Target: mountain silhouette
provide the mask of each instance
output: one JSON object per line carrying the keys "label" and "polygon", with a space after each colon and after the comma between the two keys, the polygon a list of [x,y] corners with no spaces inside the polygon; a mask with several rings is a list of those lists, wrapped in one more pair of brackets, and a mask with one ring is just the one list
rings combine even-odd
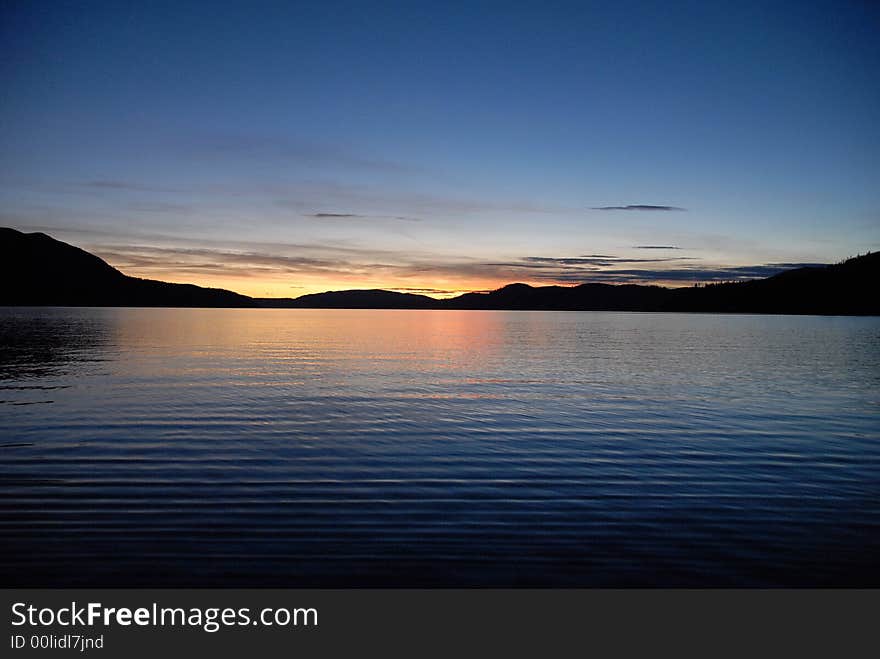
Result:
{"label": "mountain silhouette", "polygon": [[781,314],[876,315],[880,315],[880,252],[874,252],[828,266],[806,267],[785,271],[769,278],[733,283],[711,284],[701,287],[673,289],[669,298],[663,305],[663,310],[676,311],[772,313]]}
{"label": "mountain silhouette", "polygon": [[346,290],[304,295],[293,299],[285,299],[261,298],[256,301],[263,306],[272,307],[299,308],[350,308],[413,309],[436,308],[438,301],[428,296],[375,289],[367,290]]}
{"label": "mountain silhouette", "polygon": [[4,283],[0,291],[0,305],[98,306],[242,307],[257,306],[253,299],[227,290],[206,288],[188,284],[177,284],[126,276],[95,255],[40,233],[25,233],[9,228],[0,228],[0,277]]}
{"label": "mountain silhouette", "polygon": [[94,255],[40,233],[26,233],[0,227],[0,274],[4,283],[0,293],[0,305],[223,307],[396,309],[583,310],[860,315],[880,315],[880,252],[869,253],[834,265],[797,268],[763,279],[674,289],[650,285],[589,283],[573,286],[532,286],[518,282],[487,293],[468,293],[442,301],[427,296],[383,290],[346,290],[304,295],[297,298],[253,298],[225,290],[128,277]]}
{"label": "mountain silhouette", "polygon": [[658,286],[618,285],[591,283],[568,287],[562,286],[533,287],[522,283],[516,283],[488,293],[468,293],[442,302],[443,307],[459,309],[534,310],[610,310],[639,311],[659,308],[668,296],[670,290]]}
{"label": "mountain silhouette", "polygon": [[792,269],[764,279],[679,288],[669,288],[626,284],[618,285],[591,283],[568,287],[558,286],[533,287],[525,284],[511,284],[490,293],[471,293],[440,302],[444,308],[471,309],[583,310],[652,311],[852,315],[880,315],[880,252],[874,252],[833,265]]}

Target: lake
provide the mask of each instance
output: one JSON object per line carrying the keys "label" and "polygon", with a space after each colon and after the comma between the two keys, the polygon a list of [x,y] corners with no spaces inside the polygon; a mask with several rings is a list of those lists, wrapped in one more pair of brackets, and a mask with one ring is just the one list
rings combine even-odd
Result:
{"label": "lake", "polygon": [[816,586],[880,586],[880,318],[571,312],[26,308],[0,308],[0,577],[4,586]]}

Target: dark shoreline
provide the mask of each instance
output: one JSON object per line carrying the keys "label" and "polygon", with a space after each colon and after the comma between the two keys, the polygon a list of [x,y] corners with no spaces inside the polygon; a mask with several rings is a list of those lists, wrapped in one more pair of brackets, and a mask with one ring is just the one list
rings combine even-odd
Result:
{"label": "dark shoreline", "polygon": [[839,317],[843,318],[856,317],[872,318],[880,316],[880,312],[870,313],[832,313],[786,312],[730,311],[692,311],[597,309],[538,309],[476,308],[459,309],[442,307],[432,308],[378,307],[280,306],[263,305],[259,306],[203,306],[117,305],[27,304],[0,304],[0,309],[161,309],[214,310],[218,309],[241,310],[322,310],[355,311],[436,311],[513,312],[536,313],[552,312],[565,313],[602,313],[700,315],[735,316],[768,316]]}
{"label": "dark shoreline", "polygon": [[880,315],[880,252],[868,253],[834,265],[794,268],[764,279],[669,288],[653,285],[588,283],[572,286],[532,286],[517,282],[487,293],[466,293],[453,298],[437,299],[422,295],[377,289],[336,291],[304,295],[297,298],[254,298],[226,290],[129,277],[93,254],[40,233],[27,234],[10,228],[0,228],[0,275],[6,284],[0,292],[0,306],[145,307],[184,308],[285,308],[398,309],[562,311],[609,311],[867,316]]}

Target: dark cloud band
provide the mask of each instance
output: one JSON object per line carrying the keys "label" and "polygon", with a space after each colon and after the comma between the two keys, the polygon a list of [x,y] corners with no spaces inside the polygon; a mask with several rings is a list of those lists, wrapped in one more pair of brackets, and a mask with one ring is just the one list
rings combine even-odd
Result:
{"label": "dark cloud band", "polygon": [[702,263],[699,259],[682,257],[643,259],[605,256],[581,257],[528,256],[501,262],[489,262],[466,259],[459,260],[432,254],[411,255],[320,245],[290,246],[288,254],[271,253],[261,244],[244,250],[143,246],[94,245],[92,251],[130,274],[162,278],[163,273],[229,276],[250,278],[271,275],[289,277],[294,284],[300,276],[343,277],[350,279],[376,278],[407,279],[417,285],[393,290],[441,295],[459,291],[429,287],[431,280],[457,278],[464,280],[476,278],[505,282],[524,281],[563,284],[577,284],[591,282],[618,283],[678,283],[684,285],[701,282],[738,281],[767,277],[793,268],[821,265],[813,263],[768,263],[746,266],[726,266]]}
{"label": "dark cloud band", "polygon": [[631,205],[592,207],[592,210],[611,211],[686,211],[687,209],[681,207],[664,205],[631,204]]}
{"label": "dark cloud band", "polygon": [[383,215],[368,215],[353,213],[341,213],[319,212],[304,215],[307,217],[317,219],[356,219],[373,220],[377,219],[382,220],[393,220],[411,222],[417,222],[421,221],[419,218],[403,216]]}

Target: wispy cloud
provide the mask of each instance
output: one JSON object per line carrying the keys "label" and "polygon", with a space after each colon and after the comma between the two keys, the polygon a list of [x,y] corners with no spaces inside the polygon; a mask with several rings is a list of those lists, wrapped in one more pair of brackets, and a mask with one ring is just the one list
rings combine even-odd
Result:
{"label": "wispy cloud", "polygon": [[173,248],[146,246],[96,246],[93,251],[99,256],[125,272],[129,270],[156,275],[166,272],[170,273],[246,277],[263,276],[270,273],[276,275],[334,275],[344,272],[366,274],[372,268],[381,267],[376,263],[358,263],[358,259],[346,258],[344,253],[331,254],[334,250],[326,248],[327,255],[299,255],[295,256],[247,251],[230,251],[219,249]]}
{"label": "wispy cloud", "polygon": [[[182,276],[197,276],[201,282],[207,277],[255,279],[266,278],[272,279],[287,278],[291,284],[298,284],[297,278],[302,277],[336,280],[366,281],[371,278],[391,278],[403,276],[409,271],[413,264],[402,259],[400,254],[387,251],[327,244],[304,244],[296,245],[253,243],[236,247],[177,247],[142,245],[96,244],[86,246],[88,250],[104,259],[127,274],[158,279],[165,277],[180,280]],[[414,253],[410,258],[416,259],[425,257]]]}
{"label": "wispy cloud", "polygon": [[[787,264],[766,264],[750,266],[725,266],[664,269],[615,269],[592,274],[591,280],[609,283],[628,283],[675,282],[686,283],[709,282],[742,281],[769,277],[789,269],[822,265],[814,263],[791,263]],[[578,281],[575,277],[567,281]]]}
{"label": "wispy cloud", "polygon": [[[689,284],[701,282],[740,281],[771,276],[788,269],[820,264],[778,262],[750,265],[729,266],[704,263],[695,258],[679,257],[641,259],[607,256],[554,257],[546,256],[526,256],[505,261],[483,261],[430,253],[409,254],[325,245],[274,246],[275,251],[285,249],[287,253],[272,252],[273,246],[255,244],[246,249],[96,245],[92,250],[126,273],[161,279],[165,276],[242,278],[252,281],[262,278],[287,279],[293,286],[308,280],[349,281],[351,288],[373,287],[378,282],[393,290],[443,296],[467,290],[466,283],[478,281],[500,285],[517,281],[525,281],[537,284],[577,284],[589,282],[644,284],[654,283]],[[442,280],[446,288],[430,286]]]}
{"label": "wispy cloud", "polygon": [[681,207],[664,205],[631,204],[631,205],[606,206],[596,207],[592,207],[592,210],[609,211],[686,211],[687,209]]}
{"label": "wispy cloud", "polygon": [[318,219],[358,219],[373,220],[377,219],[382,220],[388,219],[393,220],[413,222],[421,222],[420,218],[404,216],[386,215],[369,215],[353,213],[341,213],[319,212],[304,215],[307,217]]}
{"label": "wispy cloud", "polygon": [[598,268],[615,266],[623,264],[638,263],[655,263],[672,261],[695,260],[694,257],[635,258],[627,258],[614,256],[592,255],[593,256],[570,257],[554,257],[532,256],[523,257],[520,263],[539,267],[552,266],[589,266]]}
{"label": "wispy cloud", "polygon": [[395,174],[426,174],[425,167],[365,155],[347,145],[323,142],[284,135],[233,133],[205,133],[196,135],[176,136],[174,142],[176,147],[195,157],[221,158],[239,160],[255,160],[267,162],[296,162],[312,166],[324,166],[348,170],[364,170]]}
{"label": "wispy cloud", "polygon": [[263,194],[270,192],[275,194],[275,205],[301,211],[312,208],[330,207],[359,209],[363,214],[380,215],[387,217],[421,217],[427,215],[460,215],[505,213],[526,214],[566,214],[577,213],[577,209],[523,199],[484,199],[460,196],[454,194],[444,195],[430,194],[408,189],[387,188],[325,180],[303,180],[285,186],[268,188],[257,192]]}
{"label": "wispy cloud", "polygon": [[97,189],[126,191],[147,192],[176,192],[180,190],[174,188],[164,187],[138,182],[110,179],[100,179],[83,182],[79,184],[80,187]]}
{"label": "wispy cloud", "polygon": [[[56,213],[68,229],[73,230],[70,220],[73,212],[88,219],[91,226],[98,218],[118,223],[120,211],[188,214],[187,225],[197,229],[206,224],[215,225],[218,217],[251,212],[255,205],[269,205],[295,211],[299,216],[325,220],[338,219],[390,220],[404,222],[428,222],[436,219],[457,221],[479,215],[496,217],[503,214],[528,215],[572,215],[580,213],[582,209],[525,198],[481,197],[450,190],[446,195],[420,190],[411,185],[357,183],[333,178],[312,178],[320,172],[310,170],[306,179],[294,174],[286,181],[225,180],[185,181],[167,186],[148,180],[106,178],[83,180],[51,185],[42,191],[64,196]],[[37,220],[24,218],[24,224],[48,223],[44,217]],[[100,197],[108,205],[96,206],[89,198]],[[117,206],[112,217],[102,218],[112,204]],[[143,233],[143,227],[136,231],[130,225],[128,234]],[[273,222],[272,212],[267,212],[266,222]],[[70,194],[78,198],[74,201],[69,199]]]}
{"label": "wispy cloud", "polygon": [[410,293],[424,295],[431,295],[448,296],[468,292],[473,292],[468,289],[448,289],[426,288],[404,287],[396,287],[388,289],[389,290],[405,293]]}
{"label": "wispy cloud", "polygon": [[[679,264],[683,261],[695,261],[699,259],[679,258],[657,259],[622,259],[608,260],[573,258],[525,257],[519,260],[509,262],[484,264],[498,272],[528,280],[572,284],[590,282],[617,283],[683,283],[737,281],[768,277],[793,268],[821,265],[814,263],[771,263],[747,266],[727,266],[698,263]],[[665,267],[638,267],[642,263],[670,263]]]}
{"label": "wispy cloud", "polygon": [[127,208],[137,212],[158,213],[188,214],[193,211],[192,205],[152,201],[137,201],[127,203]]}

